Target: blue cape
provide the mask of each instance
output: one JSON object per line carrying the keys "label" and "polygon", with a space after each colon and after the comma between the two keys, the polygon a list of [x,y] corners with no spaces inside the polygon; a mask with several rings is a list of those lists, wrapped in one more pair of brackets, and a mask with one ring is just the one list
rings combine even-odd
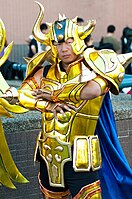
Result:
{"label": "blue cape", "polygon": [[115,121],[112,107],[111,100],[108,92],[105,97],[101,108],[100,113],[99,119],[97,124],[96,133],[99,136],[102,155],[102,168],[99,172],[102,190],[102,198],[105,199],[132,199],[132,170],[129,165],[124,154],[119,141],[118,138]]}

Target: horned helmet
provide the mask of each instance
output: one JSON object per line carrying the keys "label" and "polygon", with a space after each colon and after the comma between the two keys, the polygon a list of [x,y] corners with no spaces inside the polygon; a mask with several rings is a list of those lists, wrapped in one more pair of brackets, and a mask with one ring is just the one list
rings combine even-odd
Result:
{"label": "horned helmet", "polygon": [[[67,18],[63,15],[64,16],[59,15],[59,19],[53,23],[51,24],[49,24],[49,31],[47,34],[43,34],[40,29],[40,26],[44,16],[44,9],[43,5],[36,1],[36,2],[39,6],[40,10],[38,17],[35,23],[32,31],[35,38],[41,43],[47,45],[51,47],[51,53],[52,53],[51,57],[51,61],[55,62],[57,57],[57,52],[56,48],[53,44],[53,41],[59,42],[63,42],[67,40],[69,38],[73,38],[74,40],[75,41],[71,44],[72,46],[73,52],[77,55],[82,53],[84,51],[85,45],[84,40],[87,36],[91,34],[94,29],[96,24],[96,20],[89,20],[87,25],[83,26],[81,26],[77,25],[77,17],[73,19],[72,20]],[[124,68],[124,69],[128,66],[131,61],[132,63],[132,51],[131,53],[121,54],[116,54],[117,58],[120,63]]]}
{"label": "horned helmet", "polygon": [[71,44],[73,51],[76,55],[81,54],[84,50],[86,46],[85,45],[84,40],[94,29],[96,24],[96,20],[89,20],[87,24],[88,25],[82,26],[77,25],[77,17],[76,17],[73,19],[69,19],[64,16],[66,15],[61,16],[59,13],[59,17],[58,20],[51,24],[49,24],[49,31],[47,34],[43,34],[40,29],[40,26],[44,16],[44,9],[43,5],[38,2],[36,2],[39,6],[40,7],[40,11],[37,19],[35,23],[32,31],[35,38],[41,43],[47,45],[51,47],[52,55],[55,58],[57,58],[57,51],[55,46],[53,45],[54,41],[58,43],[64,42],[69,38],[73,38],[73,43]]}

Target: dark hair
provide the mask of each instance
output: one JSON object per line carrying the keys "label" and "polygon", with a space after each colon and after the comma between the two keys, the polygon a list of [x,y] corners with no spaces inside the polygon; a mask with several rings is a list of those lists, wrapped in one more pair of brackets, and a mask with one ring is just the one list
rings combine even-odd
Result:
{"label": "dark hair", "polygon": [[42,30],[40,31],[48,29],[48,27],[46,23],[42,23],[40,26],[40,30]]}
{"label": "dark hair", "polygon": [[91,34],[87,36],[84,40],[85,43],[89,42],[91,38]]}
{"label": "dark hair", "polygon": [[126,27],[123,29],[123,36],[127,38],[131,38],[132,40],[132,28]]}
{"label": "dark hair", "polygon": [[84,22],[83,18],[77,17],[77,23]]}
{"label": "dark hair", "polygon": [[114,33],[116,29],[114,25],[109,25],[107,28],[107,32],[112,33]]}

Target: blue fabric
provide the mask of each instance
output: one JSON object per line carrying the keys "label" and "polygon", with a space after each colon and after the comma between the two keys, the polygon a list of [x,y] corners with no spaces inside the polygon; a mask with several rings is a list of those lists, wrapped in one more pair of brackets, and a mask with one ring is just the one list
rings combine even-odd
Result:
{"label": "blue fabric", "polygon": [[111,100],[109,96],[109,93],[107,93],[104,99],[100,112],[100,116],[98,121],[96,130],[96,134],[98,134],[100,141],[102,156],[102,168],[99,172],[100,180],[101,180],[102,194],[102,198],[105,199],[132,199],[132,170],[129,165],[124,154],[120,144],[118,138],[115,121],[112,107]]}
{"label": "blue fabric", "polygon": [[4,54],[4,48],[0,53],[0,56],[1,58]]}

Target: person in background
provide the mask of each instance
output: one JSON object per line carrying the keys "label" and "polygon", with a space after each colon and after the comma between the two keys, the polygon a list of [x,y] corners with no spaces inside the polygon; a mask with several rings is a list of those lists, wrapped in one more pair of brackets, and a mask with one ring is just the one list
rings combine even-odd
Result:
{"label": "person in background", "polygon": [[84,25],[84,19],[80,17],[77,17],[77,24],[81,26]]}
{"label": "person in background", "polygon": [[[34,35],[30,35],[28,40],[27,41],[27,42],[29,46],[29,50],[28,57],[31,58],[37,53],[44,51],[46,51],[50,48],[48,46],[44,45],[37,41],[36,40],[33,36]],[[48,32],[48,25],[46,23],[42,23],[40,27],[40,28],[42,32],[42,33],[47,34]]]}
{"label": "person in background", "polygon": [[132,28],[128,27],[126,27],[123,29],[122,38],[121,36],[122,46],[122,53],[127,53],[132,52]]}
{"label": "person in background", "polygon": [[37,53],[38,53],[38,45],[36,40],[33,36],[32,39],[30,34],[30,38],[31,40],[29,42],[29,47],[28,45],[29,48],[28,57],[31,58]]}
{"label": "person in background", "polygon": [[106,36],[104,36],[102,37],[100,43],[99,41],[99,45],[98,49],[105,49],[105,48],[114,50],[116,52],[120,52],[121,50],[121,42],[115,38],[115,34],[116,28],[114,25],[109,25],[107,28],[107,32]]}
{"label": "person in background", "polygon": [[[127,53],[132,52],[132,28],[128,27],[126,27],[123,29],[123,33],[121,38],[122,46],[122,53]],[[126,74],[132,74],[132,64],[129,64],[129,65],[126,70]]]}
{"label": "person in background", "polygon": [[94,43],[93,45],[94,42],[91,34],[87,36],[84,40],[85,43],[87,47],[92,48],[94,47]]}
{"label": "person in background", "polygon": [[[0,68],[0,71],[5,79],[8,80],[12,80],[16,78],[22,80],[25,78],[26,70],[26,64],[21,64],[17,62],[13,62],[9,60],[9,57]],[[5,49],[8,45],[7,40],[5,40],[5,44],[3,49],[0,54],[0,58],[1,57],[4,55],[4,51]]]}
{"label": "person in background", "polygon": [[[50,49],[50,47],[44,44],[41,44],[40,42],[36,42],[38,43],[38,52],[46,51]],[[47,34],[49,30],[48,25],[46,23],[42,23],[40,26],[40,30],[41,30],[43,34]]]}

